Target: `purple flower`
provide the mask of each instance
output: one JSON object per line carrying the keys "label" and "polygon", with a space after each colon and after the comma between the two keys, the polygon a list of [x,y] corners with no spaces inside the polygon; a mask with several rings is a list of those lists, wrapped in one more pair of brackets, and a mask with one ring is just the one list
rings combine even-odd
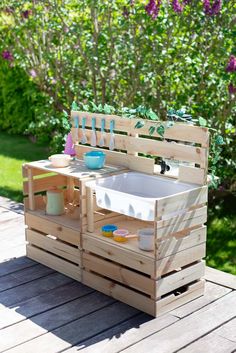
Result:
{"label": "purple flower", "polygon": [[211,6],[210,1],[211,0],[203,0],[204,11],[206,15],[211,16],[213,16],[219,14],[220,11],[222,6],[222,0],[214,0],[213,4]]}
{"label": "purple flower", "polygon": [[236,57],[233,55],[231,55],[228,63],[226,69],[227,72],[232,72],[236,71]]}
{"label": "purple flower", "polygon": [[5,49],[2,53],[2,57],[3,59],[8,61],[11,62],[12,62],[14,58],[13,57],[12,53],[10,51],[6,50]]}
{"label": "purple flower", "polygon": [[159,13],[161,2],[161,0],[149,0],[149,2],[145,7],[145,9],[149,16],[153,18],[151,19],[156,19]]}
{"label": "purple flower", "polygon": [[125,5],[123,8],[123,14],[122,12],[123,17],[127,19],[127,17],[128,19],[130,14],[128,9]]}
{"label": "purple flower", "polygon": [[35,70],[33,69],[32,68],[29,72],[31,77],[33,78],[37,77],[37,74]]}
{"label": "purple flower", "polygon": [[22,11],[21,15],[24,19],[28,19],[31,14],[32,14],[32,10],[24,10],[26,11]]}
{"label": "purple flower", "polygon": [[230,95],[236,94],[236,86],[234,86],[231,82],[228,86],[228,91]]}
{"label": "purple flower", "polygon": [[178,0],[172,0],[172,4],[173,10],[177,13],[181,13],[183,11],[184,7],[184,6],[180,4]]}

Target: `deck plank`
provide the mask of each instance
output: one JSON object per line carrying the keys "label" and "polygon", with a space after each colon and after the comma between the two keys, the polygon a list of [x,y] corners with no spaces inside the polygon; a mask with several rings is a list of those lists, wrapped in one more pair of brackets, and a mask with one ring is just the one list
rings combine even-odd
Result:
{"label": "deck plank", "polygon": [[207,280],[226,287],[236,290],[236,276],[233,275],[228,273],[223,272],[213,268],[207,266],[206,268],[205,277]]}
{"label": "deck plank", "polygon": [[8,275],[14,272],[23,270],[24,269],[33,266],[37,264],[38,263],[30,259],[25,256],[23,256],[16,259],[9,261],[5,261],[1,263],[0,264],[0,277],[3,276]]}
{"label": "deck plank", "polygon": [[56,287],[63,282],[67,282],[69,283],[73,280],[59,273],[53,273],[43,277],[42,277],[27,283],[4,291],[0,293],[0,309],[4,309],[6,307],[10,307],[18,305],[22,302],[35,296],[39,295]]}
{"label": "deck plank", "polygon": [[[189,303],[171,311],[170,313],[155,319],[149,316],[143,318],[136,317],[138,319],[132,320],[133,326],[125,323],[119,326],[110,329],[97,337],[93,337],[84,343],[85,345],[90,347],[82,350],[84,352],[97,352],[103,352],[116,353],[128,346],[133,344],[173,323],[177,321],[177,318],[181,318],[190,314],[196,311],[225,295],[231,291],[230,289],[216,285],[212,283],[207,283],[206,286],[205,295],[194,300]],[[78,349],[77,345],[65,352],[67,353],[75,353]],[[123,335],[120,335],[121,331]],[[107,338],[109,336],[109,341]]]}
{"label": "deck plank", "polygon": [[127,353],[146,353],[148,348],[148,353],[156,353],[158,350],[163,353],[172,353],[182,348],[221,325],[233,318],[236,314],[236,292],[234,291],[226,295],[222,298],[191,315],[178,321],[172,325],[155,334],[154,334],[134,345],[124,350]]}
{"label": "deck plank", "polygon": [[228,322],[212,332],[198,340],[194,342],[185,348],[179,351],[181,353],[200,353],[204,352],[213,353],[229,353],[236,349],[236,318]]}
{"label": "deck plank", "polygon": [[53,288],[46,292],[30,299],[20,303],[20,305],[12,308],[6,308],[1,310],[0,315],[0,329],[4,328],[22,321],[31,317],[47,311],[52,309],[56,307],[93,292],[93,289],[85,286],[78,282],[70,282],[67,277],[64,276],[61,280],[58,287]]}
{"label": "deck plank", "polygon": [[138,314],[137,310],[120,302],[116,302],[103,308],[95,311],[81,318],[59,328],[11,349],[8,350],[8,353],[40,353],[44,352],[51,353],[60,352],[70,347],[79,341],[81,342],[101,332],[106,330],[112,326],[129,319]]}
{"label": "deck plank", "polygon": [[67,324],[72,321],[76,320],[81,317],[85,316],[92,312],[111,304],[114,303],[114,299],[97,292],[93,292],[50,310],[18,323],[1,330],[0,333],[0,351],[3,351],[20,344],[33,339],[57,328]]}
{"label": "deck plank", "polygon": [[189,302],[171,311],[171,314],[180,318],[182,318],[193,313],[194,312],[211,303],[222,297],[232,291],[231,290],[231,289],[209,282],[207,282],[205,286],[205,291],[204,295]]}
{"label": "deck plank", "polygon": [[51,269],[40,264],[36,264],[38,265],[32,266],[30,267],[14,273],[1,277],[0,286],[0,292],[2,292],[6,290],[23,284],[42,277],[46,276],[55,272],[55,271]]}

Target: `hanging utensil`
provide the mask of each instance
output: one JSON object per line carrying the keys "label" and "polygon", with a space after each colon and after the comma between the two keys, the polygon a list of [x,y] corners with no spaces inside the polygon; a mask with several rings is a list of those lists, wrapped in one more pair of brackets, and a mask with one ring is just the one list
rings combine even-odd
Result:
{"label": "hanging utensil", "polygon": [[92,127],[91,142],[91,146],[95,147],[96,145],[96,118],[92,118]]}
{"label": "hanging utensil", "polygon": [[80,117],[76,116],[74,118],[75,134],[74,139],[75,143],[78,142],[78,136],[79,122],[79,118]]}
{"label": "hanging utensil", "polygon": [[109,148],[110,150],[114,150],[115,146],[115,142],[114,127],[115,124],[114,120],[111,120],[110,123],[110,139]]}
{"label": "hanging utensil", "polygon": [[86,144],[87,142],[86,132],[85,129],[86,124],[86,120],[85,116],[82,120],[82,134],[81,141],[79,141],[83,144]]}
{"label": "hanging utensil", "polygon": [[100,147],[104,147],[105,143],[105,130],[104,132],[105,128],[105,119],[102,119],[101,122],[101,135],[100,139],[99,144]]}

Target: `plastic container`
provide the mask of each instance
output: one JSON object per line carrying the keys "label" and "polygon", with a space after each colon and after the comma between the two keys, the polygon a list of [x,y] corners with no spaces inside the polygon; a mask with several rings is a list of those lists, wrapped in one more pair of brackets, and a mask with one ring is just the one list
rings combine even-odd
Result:
{"label": "plastic container", "polygon": [[125,237],[129,234],[129,231],[125,229],[118,229],[114,231],[113,234],[114,240],[118,242],[127,242],[128,238]]}
{"label": "plastic container", "polygon": [[65,154],[55,154],[53,155],[52,155],[48,158],[50,161],[53,167],[59,168],[66,167],[69,165],[71,158],[69,155]]}
{"label": "plastic container", "polygon": [[154,249],[154,229],[152,228],[145,228],[138,230],[138,239],[139,247],[141,250],[148,251],[153,251]]}
{"label": "plastic container", "polygon": [[112,224],[106,224],[108,225],[104,225],[101,229],[102,233],[103,236],[107,237],[111,237],[113,236],[113,232],[117,230],[117,226],[116,226]]}
{"label": "plastic container", "polygon": [[85,153],[84,153],[83,157],[86,167],[90,169],[99,169],[103,168],[105,161],[106,155],[104,152],[100,151],[90,151]]}

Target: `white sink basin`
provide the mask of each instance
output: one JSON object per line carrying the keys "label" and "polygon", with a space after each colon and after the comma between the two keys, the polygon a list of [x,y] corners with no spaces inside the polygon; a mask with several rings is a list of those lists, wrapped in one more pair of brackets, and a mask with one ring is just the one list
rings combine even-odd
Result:
{"label": "white sink basin", "polygon": [[179,194],[186,191],[192,190],[199,187],[198,185],[182,183],[176,180],[170,180],[164,177],[159,176],[155,176],[134,172],[127,172],[121,174],[98,179],[87,183],[87,185],[93,188],[96,193],[96,201],[98,206],[113,211],[144,220],[153,221],[154,217],[155,201],[164,197]]}

